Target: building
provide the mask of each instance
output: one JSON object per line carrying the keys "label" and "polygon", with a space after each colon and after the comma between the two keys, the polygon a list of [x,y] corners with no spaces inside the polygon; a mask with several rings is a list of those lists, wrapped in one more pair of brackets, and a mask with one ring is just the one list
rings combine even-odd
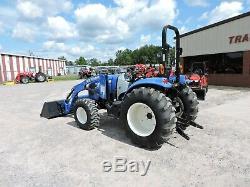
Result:
{"label": "building", "polygon": [[41,70],[41,71],[50,76],[55,76],[59,74],[64,75],[66,72],[66,66],[65,61],[60,60],[56,59],[40,58],[41,57],[28,56],[13,54],[2,53],[1,55],[0,62],[0,83],[7,81],[11,81],[15,80],[16,75],[21,72],[33,72],[35,73],[39,71],[39,66]]}
{"label": "building", "polygon": [[182,56],[181,63],[183,63],[185,73],[189,71],[192,63],[195,62],[205,62],[208,69],[209,76],[209,84],[217,85],[236,86],[250,87],[250,12],[248,12],[238,16],[210,25],[204,27],[181,35],[181,47],[183,48],[183,52]]}
{"label": "building", "polygon": [[69,66],[66,66],[66,73],[69,74],[78,74],[81,68],[88,67],[89,68],[92,66],[86,65],[73,65]]}

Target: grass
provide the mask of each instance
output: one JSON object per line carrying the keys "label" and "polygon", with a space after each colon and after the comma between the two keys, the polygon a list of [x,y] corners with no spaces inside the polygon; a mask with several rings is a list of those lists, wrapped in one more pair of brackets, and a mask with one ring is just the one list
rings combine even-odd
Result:
{"label": "grass", "polygon": [[78,76],[74,74],[75,75],[69,75],[57,76],[53,77],[54,81],[61,81],[74,80],[78,80]]}

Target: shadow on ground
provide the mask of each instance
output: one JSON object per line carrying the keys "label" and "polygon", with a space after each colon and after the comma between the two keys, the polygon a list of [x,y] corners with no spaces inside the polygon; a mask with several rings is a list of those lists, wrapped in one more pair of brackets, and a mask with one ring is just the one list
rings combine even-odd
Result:
{"label": "shadow on ground", "polygon": [[[100,124],[98,128],[96,129],[104,135],[115,140],[125,143],[129,145],[135,146],[129,139],[126,135],[125,130],[123,129],[121,124],[119,120],[113,117],[108,116],[106,112],[100,114],[101,119],[100,120]],[[68,122],[67,124],[80,130],[81,130],[77,125],[75,121],[70,121],[72,122]],[[72,119],[75,119],[72,117],[71,115]]]}
{"label": "shadow on ground", "polygon": [[[104,135],[115,140],[125,143],[134,147],[139,147],[131,142],[129,138],[126,136],[125,129],[122,128],[122,125],[119,119],[109,116],[108,116],[106,112],[100,114],[101,119],[100,120],[100,124],[98,128],[96,129],[99,131]],[[67,124],[80,130],[82,130],[77,125],[75,121],[70,121],[72,122],[68,122]],[[166,142],[166,144],[176,148],[180,148],[179,147],[170,142]],[[148,149],[144,148],[145,150],[154,151],[154,149]],[[73,116],[69,116],[73,119],[75,118]]]}
{"label": "shadow on ground", "polygon": [[122,126],[122,125],[119,119],[112,117],[108,116],[107,113],[102,113],[104,114],[101,114],[100,126],[98,127],[98,131],[99,131],[104,135],[111,138],[121,142],[125,143],[129,145],[135,146],[126,135],[125,130]]}

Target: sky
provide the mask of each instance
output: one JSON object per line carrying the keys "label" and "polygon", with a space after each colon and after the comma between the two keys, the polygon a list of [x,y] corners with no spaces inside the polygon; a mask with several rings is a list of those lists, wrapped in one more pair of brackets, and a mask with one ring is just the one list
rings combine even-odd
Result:
{"label": "sky", "polygon": [[102,61],[106,61],[110,58],[114,58],[116,51],[128,48],[133,50],[147,44],[161,45],[161,31],[163,26],[167,24],[171,24],[179,28],[180,32],[183,33],[247,12],[250,10],[250,0],[191,0],[46,0],[0,0],[0,52],[13,53],[28,55],[31,51],[35,56],[56,58],[60,56],[64,56],[69,60],[74,60],[80,56],[84,56],[87,59],[96,58]]}

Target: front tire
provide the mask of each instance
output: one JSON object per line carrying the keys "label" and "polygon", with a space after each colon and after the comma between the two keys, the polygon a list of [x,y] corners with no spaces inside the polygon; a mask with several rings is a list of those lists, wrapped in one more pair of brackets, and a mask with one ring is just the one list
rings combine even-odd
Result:
{"label": "front tire", "polygon": [[100,118],[97,107],[93,101],[88,99],[80,99],[76,101],[74,109],[74,117],[77,124],[80,128],[86,130],[90,130],[96,127],[97,126],[99,126]]}
{"label": "front tire", "polygon": [[135,89],[133,91],[126,95],[121,107],[121,118],[122,122],[125,127],[127,135],[131,138],[132,142],[142,147],[153,149],[157,149],[161,147],[169,138],[173,131],[176,126],[176,121],[175,110],[171,103],[171,100],[163,94],[158,91],[151,88],[145,88],[141,88]]}

